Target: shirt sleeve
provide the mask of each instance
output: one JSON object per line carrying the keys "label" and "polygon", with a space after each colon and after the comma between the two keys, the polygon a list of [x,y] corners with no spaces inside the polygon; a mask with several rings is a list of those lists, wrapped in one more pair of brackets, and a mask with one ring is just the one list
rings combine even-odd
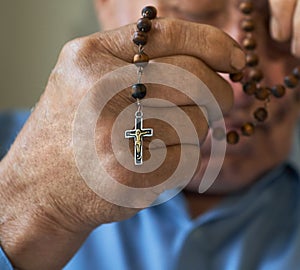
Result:
{"label": "shirt sleeve", "polygon": [[13,270],[13,268],[11,264],[1,247],[0,248],[0,269],[3,270]]}
{"label": "shirt sleeve", "polygon": [[27,111],[0,111],[0,160],[2,159],[9,149],[11,145],[14,141],[17,135],[23,126],[29,116],[30,113]]}
{"label": "shirt sleeve", "polygon": [[[29,112],[20,112],[22,111],[15,112],[11,111],[7,111],[5,112],[0,112],[0,161],[7,151],[15,138],[17,134],[22,127],[29,115]],[[13,270],[13,267],[9,260],[5,254],[2,248],[0,246],[0,269],[3,270]]]}

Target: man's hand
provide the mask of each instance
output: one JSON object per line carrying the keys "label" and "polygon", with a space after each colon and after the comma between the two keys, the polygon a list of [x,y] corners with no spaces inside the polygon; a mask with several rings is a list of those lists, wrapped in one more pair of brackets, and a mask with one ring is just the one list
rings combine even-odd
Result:
{"label": "man's hand", "polygon": [[[1,244],[16,268],[33,270],[38,269],[61,269],[78,249],[91,231],[101,224],[126,219],[137,213],[139,209],[131,209],[114,205],[97,196],[85,183],[76,166],[72,146],[72,129],[76,111],[81,100],[95,83],[108,72],[130,64],[137,49],[132,42],[132,35],[135,30],[135,25],[129,25],[113,31],[96,34],[70,42],[63,48],[57,64],[51,75],[46,89],[35,109],[10,151],[0,165],[0,230]],[[146,46],[146,52],[154,61],[173,64],[186,69],[196,75],[210,88],[224,113],[232,107],[233,95],[230,85],[215,72],[219,71],[230,73],[236,72],[245,65],[244,55],[235,41],[219,30],[210,26],[169,19],[153,20],[153,28],[149,36],[149,42]],[[95,139],[100,159],[104,159],[107,171],[125,185],[134,186],[142,180],[146,187],[157,184],[170,173],[167,169],[141,176],[125,170],[116,163],[110,147],[110,132],[117,115],[121,110],[134,102],[129,91],[123,91],[114,98],[100,117],[97,126]],[[149,97],[162,98],[172,101],[188,114],[195,126],[200,142],[205,139],[208,127],[204,116],[189,100],[164,87],[157,88],[149,91]],[[173,130],[160,121],[153,121],[150,126],[155,130],[164,132],[155,136],[164,140],[172,157],[166,160],[165,168],[175,168],[176,164],[180,151],[179,141],[174,141]],[[200,149],[187,145],[180,147],[190,147],[191,153]],[[166,112],[172,114],[172,108]],[[88,158],[85,165],[89,166]]]}
{"label": "man's hand", "polygon": [[292,52],[295,56],[300,57],[300,1],[296,0],[269,0],[270,5],[271,9],[271,33],[274,39],[278,41],[286,41],[291,40],[291,48]]}

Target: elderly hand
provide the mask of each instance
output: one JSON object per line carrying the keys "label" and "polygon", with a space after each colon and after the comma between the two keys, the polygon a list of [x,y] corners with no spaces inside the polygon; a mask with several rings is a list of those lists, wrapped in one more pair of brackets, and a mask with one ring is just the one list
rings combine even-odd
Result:
{"label": "elderly hand", "polygon": [[[58,62],[51,75],[46,89],[37,106],[6,157],[0,164],[0,215],[1,219],[0,228],[1,244],[16,268],[33,270],[38,269],[61,269],[77,250],[91,231],[100,224],[127,219],[136,213],[139,209],[131,209],[112,204],[97,196],[85,183],[77,169],[72,148],[72,127],[76,111],[82,98],[95,83],[106,73],[131,63],[136,48],[132,41],[132,35],[135,30],[135,25],[129,25],[113,31],[96,34],[69,42],[62,50]],[[233,94],[230,85],[215,72],[220,71],[229,73],[236,72],[244,66],[245,61],[244,56],[235,41],[221,31],[210,26],[169,19],[154,20],[146,50],[147,54],[156,61],[170,63],[186,69],[198,76],[208,85],[225,113],[229,110],[233,102]],[[100,146],[99,157],[106,160],[106,168],[116,179],[124,184],[133,186],[141,181],[139,175],[123,169],[116,163],[109,147],[100,147],[109,144],[110,131],[118,112],[135,101],[130,98],[130,92],[125,91],[116,96],[110,104],[110,108],[101,115],[96,131],[96,145]],[[168,99],[180,106],[189,116],[195,125],[200,141],[204,141],[208,128],[205,119],[196,106],[189,106],[189,101],[175,94],[169,89],[162,87],[151,92],[154,97]],[[166,130],[161,136],[174,157],[179,156],[180,148],[177,141],[167,141],[172,139],[170,127],[165,126],[161,121],[153,121],[150,126],[155,130]],[[143,176],[143,183],[150,185],[166,177],[168,170],[160,170],[158,174],[150,173]],[[176,159],[169,158],[165,167],[176,167]],[[190,147],[191,152],[200,150],[187,145],[181,147]],[[172,114],[172,109],[160,108]],[[85,165],[89,166],[88,158]],[[124,130],[120,133],[124,137]]]}
{"label": "elderly hand", "polygon": [[271,32],[274,39],[278,41],[286,41],[291,40],[291,51],[295,56],[300,57],[300,2],[296,0],[268,0],[271,8]]}

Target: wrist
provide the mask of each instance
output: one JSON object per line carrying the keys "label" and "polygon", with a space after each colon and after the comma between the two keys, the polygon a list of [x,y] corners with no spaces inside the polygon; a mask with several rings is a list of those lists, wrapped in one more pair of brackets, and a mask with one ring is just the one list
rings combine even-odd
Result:
{"label": "wrist", "polygon": [[8,222],[1,226],[0,232],[1,242],[1,246],[14,267],[17,269],[27,270],[43,269],[48,270],[62,269],[73,256],[83,243],[89,233],[87,232],[76,233],[65,230],[56,226],[50,226],[49,223],[42,222],[39,217],[25,215],[20,218]]}
{"label": "wrist", "polygon": [[30,185],[24,184],[31,181],[23,181],[10,164],[11,156],[7,156],[0,164],[0,244],[15,268],[20,269],[28,269],[32,270],[39,269],[61,269],[80,247],[90,232],[92,228],[88,229],[76,228],[65,222],[66,218],[60,215],[64,215],[55,209],[52,202],[46,203],[40,199],[41,196],[31,190]]}

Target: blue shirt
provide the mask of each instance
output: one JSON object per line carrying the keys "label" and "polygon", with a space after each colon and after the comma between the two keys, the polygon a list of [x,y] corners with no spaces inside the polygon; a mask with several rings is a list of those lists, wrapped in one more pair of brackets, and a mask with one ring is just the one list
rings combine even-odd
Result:
{"label": "blue shirt", "polygon": [[[126,270],[187,270],[192,269],[215,270],[292,270],[300,269],[300,153],[299,134],[297,130],[295,144],[290,159],[272,171],[249,188],[229,196],[215,208],[194,220],[190,218],[184,197],[180,194],[164,204],[146,209],[127,221],[103,225],[94,230],[81,248],[69,263],[65,266],[64,270]],[[13,270],[3,251],[0,250],[0,270]],[[12,131],[9,135],[15,135],[18,129],[11,125]],[[0,121],[1,129],[6,128]]]}

